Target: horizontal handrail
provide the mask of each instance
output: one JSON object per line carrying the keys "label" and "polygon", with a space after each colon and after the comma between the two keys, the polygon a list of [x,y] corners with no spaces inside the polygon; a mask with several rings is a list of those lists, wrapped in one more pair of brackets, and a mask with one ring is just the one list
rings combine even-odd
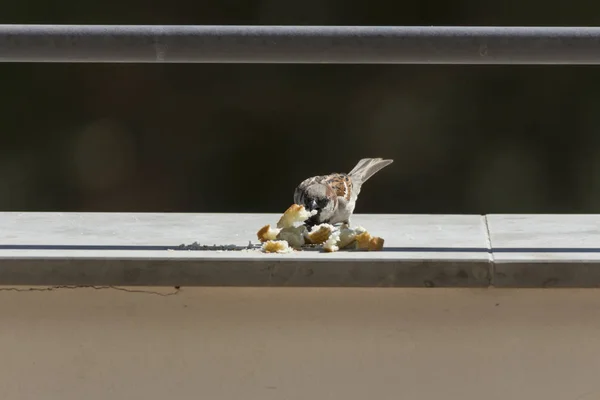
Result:
{"label": "horizontal handrail", "polygon": [[87,25],[0,25],[0,62],[131,63],[314,63],[398,64],[600,64],[600,28],[592,27],[465,27],[337,26],[217,26]]}

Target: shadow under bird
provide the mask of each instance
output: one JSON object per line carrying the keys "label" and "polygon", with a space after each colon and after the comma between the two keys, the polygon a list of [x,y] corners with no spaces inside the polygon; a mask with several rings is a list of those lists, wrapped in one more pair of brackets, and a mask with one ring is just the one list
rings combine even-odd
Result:
{"label": "shadow under bird", "polygon": [[303,180],[296,188],[294,194],[294,203],[304,205],[305,209],[318,212],[305,222],[307,226],[311,226],[324,223],[332,224],[344,223],[350,225],[350,218],[354,211],[357,199],[363,184],[376,173],[394,161],[390,159],[374,158],[365,158],[360,160],[349,173],[333,173],[326,175],[316,176]]}

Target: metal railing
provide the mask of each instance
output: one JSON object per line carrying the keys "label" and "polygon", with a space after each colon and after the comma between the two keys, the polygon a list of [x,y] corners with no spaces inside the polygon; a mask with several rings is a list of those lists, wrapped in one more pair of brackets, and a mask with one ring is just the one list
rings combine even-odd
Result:
{"label": "metal railing", "polygon": [[367,64],[600,64],[600,28],[590,27],[392,27],[360,26],[132,26],[110,25],[0,25],[0,62],[189,63],[344,63]]}

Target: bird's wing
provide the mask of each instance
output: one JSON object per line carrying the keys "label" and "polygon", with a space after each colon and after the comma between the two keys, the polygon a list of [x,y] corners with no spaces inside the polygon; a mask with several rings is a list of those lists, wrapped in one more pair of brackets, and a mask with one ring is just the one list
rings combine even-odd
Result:
{"label": "bird's wing", "polygon": [[351,178],[346,174],[336,173],[324,177],[323,182],[330,186],[338,197],[346,200],[350,200],[353,186]]}

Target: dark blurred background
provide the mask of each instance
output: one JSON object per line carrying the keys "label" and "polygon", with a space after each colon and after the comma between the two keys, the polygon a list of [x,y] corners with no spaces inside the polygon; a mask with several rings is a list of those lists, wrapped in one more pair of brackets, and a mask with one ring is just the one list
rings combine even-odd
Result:
{"label": "dark blurred background", "polygon": [[[307,176],[351,169],[360,157],[392,157],[396,162],[365,184],[356,213],[599,213],[600,205],[600,68],[591,66],[502,66],[220,65],[0,64],[0,211],[282,212],[291,204],[294,186]],[[116,2],[71,0],[55,2],[24,0],[4,4],[0,23],[350,25],[563,25],[594,26],[600,22],[600,3],[590,1],[496,1],[466,0],[451,2],[439,0],[354,2],[338,0],[242,0],[153,2],[130,0]]]}

